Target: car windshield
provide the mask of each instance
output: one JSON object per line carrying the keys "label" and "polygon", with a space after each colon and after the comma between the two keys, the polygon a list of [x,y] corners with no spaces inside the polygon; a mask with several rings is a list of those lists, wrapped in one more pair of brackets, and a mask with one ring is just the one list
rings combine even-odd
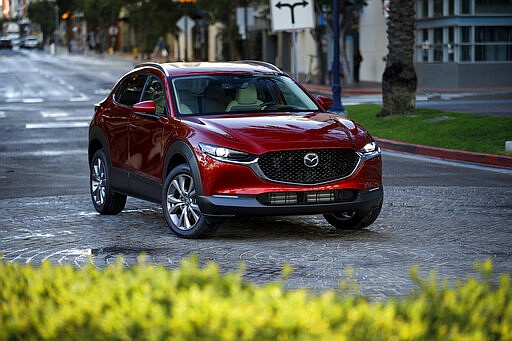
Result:
{"label": "car windshield", "polygon": [[177,109],[181,115],[199,115],[232,113],[277,112],[307,112],[320,110],[313,100],[291,79],[285,75],[267,74],[254,74],[250,75],[232,74],[215,74],[213,75],[200,75],[177,77],[171,80],[174,90]]}

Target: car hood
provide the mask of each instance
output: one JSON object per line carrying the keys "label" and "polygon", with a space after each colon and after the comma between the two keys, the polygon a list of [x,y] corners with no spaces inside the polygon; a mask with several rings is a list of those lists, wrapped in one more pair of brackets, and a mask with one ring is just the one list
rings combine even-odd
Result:
{"label": "car hood", "polygon": [[198,136],[208,140],[197,141],[210,143],[258,154],[268,151],[303,148],[308,149],[337,147],[359,149],[367,143],[369,138],[365,130],[357,124],[338,115],[327,113],[284,113],[270,114],[222,115],[182,118],[192,129],[196,131]]}

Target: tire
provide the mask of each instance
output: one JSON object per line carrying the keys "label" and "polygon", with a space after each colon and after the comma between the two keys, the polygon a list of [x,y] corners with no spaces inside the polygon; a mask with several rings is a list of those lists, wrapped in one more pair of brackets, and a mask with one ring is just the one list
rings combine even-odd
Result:
{"label": "tire", "polygon": [[216,225],[209,223],[197,204],[197,197],[196,188],[192,172],[188,164],[183,164],[176,167],[170,172],[166,178],[162,192],[162,207],[164,217],[168,225],[173,232],[180,237],[187,238],[199,238],[207,236],[213,233],[216,229]]}
{"label": "tire", "polygon": [[116,192],[111,187],[110,171],[106,155],[103,149],[99,149],[92,157],[90,165],[90,191],[93,204],[96,211],[103,215],[114,215],[120,213],[125,207],[127,196]]}
{"label": "tire", "polygon": [[382,199],[377,206],[368,211],[345,211],[325,214],[323,215],[327,222],[333,226],[337,229],[342,230],[355,230],[362,229],[372,224],[376,220],[379,215],[381,211],[382,205]]}

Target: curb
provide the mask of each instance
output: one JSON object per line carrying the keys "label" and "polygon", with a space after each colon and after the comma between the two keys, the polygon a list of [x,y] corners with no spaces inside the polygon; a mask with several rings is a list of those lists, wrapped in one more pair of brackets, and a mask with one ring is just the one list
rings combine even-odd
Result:
{"label": "curb", "polygon": [[[375,95],[382,94],[382,89],[364,88],[343,88],[342,90],[342,94],[359,95]],[[332,96],[332,89],[328,86],[309,84],[302,83],[305,88],[309,91],[326,96]]]}
{"label": "curb", "polygon": [[375,137],[375,139],[383,149],[396,151],[445,159],[475,163],[498,167],[508,168],[512,168],[512,156],[488,154],[484,153],[480,153],[458,150],[412,144],[386,139]]}

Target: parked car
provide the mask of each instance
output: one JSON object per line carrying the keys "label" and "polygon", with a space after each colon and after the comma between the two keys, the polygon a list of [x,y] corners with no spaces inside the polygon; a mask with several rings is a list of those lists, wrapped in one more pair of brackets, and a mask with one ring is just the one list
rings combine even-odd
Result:
{"label": "parked car", "polygon": [[21,48],[34,49],[39,47],[39,41],[37,37],[35,36],[25,36],[27,37],[23,38],[20,44],[20,46]]}
{"label": "parked car", "polygon": [[164,219],[173,232],[182,237],[195,238],[211,234],[222,218],[252,215],[296,215],[323,214],[328,223],[340,229],[357,229],[366,227],[373,223],[381,211],[383,196],[380,149],[367,131],[357,123],[325,110],[333,101],[324,97],[315,98],[290,77],[269,63],[246,61],[226,63],[145,63],[137,66],[118,81],[109,95],[96,105],[89,131],[90,192],[94,207],[100,214],[117,214],[123,210],[128,195],[162,204]]}
{"label": "parked car", "polygon": [[11,49],[13,48],[13,44],[11,39],[7,37],[1,37],[0,40],[0,49]]}

